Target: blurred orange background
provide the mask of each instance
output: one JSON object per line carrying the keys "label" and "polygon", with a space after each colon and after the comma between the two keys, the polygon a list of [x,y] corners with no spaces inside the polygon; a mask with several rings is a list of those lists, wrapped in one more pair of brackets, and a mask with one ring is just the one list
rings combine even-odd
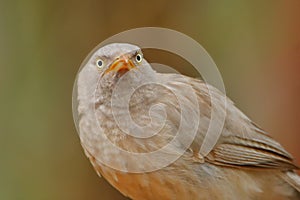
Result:
{"label": "blurred orange background", "polygon": [[99,179],[83,152],[73,123],[71,106],[72,88],[76,73],[85,56],[99,43],[111,35],[132,28],[147,26],[156,26],[174,29],[190,36],[204,46],[218,66],[224,80],[228,96],[253,120],[270,133],[276,139],[296,158],[296,162],[300,165],[300,4],[299,0],[281,1],[218,1],[178,1],[156,0],[146,3],[146,1],[78,1],[57,0],[51,1],[30,0],[26,1],[16,0],[12,1],[0,0],[0,106],[1,110],[0,143],[0,199],[46,200],[61,199],[67,200],[94,199],[125,199],[103,179]]}

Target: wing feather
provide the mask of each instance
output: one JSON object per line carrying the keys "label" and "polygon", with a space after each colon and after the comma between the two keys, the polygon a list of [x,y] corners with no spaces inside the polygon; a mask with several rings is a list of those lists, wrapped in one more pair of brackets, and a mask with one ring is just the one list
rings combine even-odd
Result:
{"label": "wing feather", "polygon": [[[265,168],[287,170],[295,169],[299,168],[293,163],[293,157],[277,142],[268,135],[268,134],[252,121],[236,107],[230,99],[226,98],[226,117],[222,135],[219,139],[209,135],[210,139],[218,141],[211,152],[206,156],[206,160],[214,164],[223,165],[231,167],[238,167]],[[210,118],[210,114],[211,104],[209,91],[215,94],[216,98],[221,99],[223,98],[223,94],[218,90],[200,80],[174,74],[162,75],[162,78],[167,78],[170,80],[169,84],[179,90],[178,85],[188,84],[192,86],[199,99],[199,101],[201,112],[204,117]],[[201,145],[203,141],[203,137],[195,138],[197,144]],[[207,126],[209,125],[201,121],[203,126]],[[222,106],[217,107],[221,113]]]}
{"label": "wing feather", "polygon": [[236,167],[242,167],[261,168],[280,169],[284,169],[288,170],[297,168],[293,163],[292,159],[287,155],[276,152],[272,147],[266,145],[266,144],[262,145],[253,141],[243,140],[240,138],[238,139],[244,141],[240,143],[224,143],[217,145],[211,153],[207,157],[207,161],[218,165],[222,165]]}

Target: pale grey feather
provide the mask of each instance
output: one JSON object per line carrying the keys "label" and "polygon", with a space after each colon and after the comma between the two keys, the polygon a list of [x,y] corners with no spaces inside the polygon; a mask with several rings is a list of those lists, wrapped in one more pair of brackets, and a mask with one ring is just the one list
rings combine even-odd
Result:
{"label": "pale grey feather", "polygon": [[[121,173],[113,169],[108,168],[99,161],[103,159],[111,160],[123,166],[136,165],[140,163],[132,163],[124,157],[120,156],[119,151],[108,149],[109,145],[100,136],[106,135],[111,142],[131,152],[145,152],[155,150],[171,140],[176,134],[180,121],[180,106],[170,91],[151,87],[138,91],[133,99],[131,110],[132,116],[138,123],[146,124],[148,119],[147,112],[152,103],[161,103],[166,110],[167,116],[166,127],[155,137],[147,140],[129,137],[123,134],[118,128],[112,117],[110,103],[113,84],[115,77],[111,76],[102,76],[104,71],[117,56],[139,50],[136,46],[128,44],[110,44],[95,51],[91,56],[79,74],[77,87],[78,95],[78,120],[81,142],[95,168],[99,172],[124,194],[134,199],[223,199],[244,199],[248,200],[265,199],[300,199],[299,194],[300,183],[299,178],[293,171],[296,167],[291,156],[279,143],[274,140],[264,131],[255,124],[245,115],[228,99],[226,110],[218,106],[219,112],[226,112],[226,118],[222,134],[210,154],[202,160],[199,151],[210,121],[211,107],[210,92],[215,93],[221,105],[224,96],[215,88],[200,80],[176,74],[162,74],[154,72],[146,61],[135,71],[131,74],[126,85],[129,89],[132,82],[141,83],[146,80],[163,79],[166,87],[184,93],[188,87],[192,87],[198,99],[198,105],[195,105],[189,94],[185,95],[185,103],[190,110],[200,106],[200,122],[197,133],[192,144],[180,159],[163,169],[149,173],[139,174]],[[102,70],[98,70],[95,64],[95,60],[102,56],[108,61]],[[180,141],[170,148],[170,152],[176,154],[185,146]],[[194,118],[189,116],[184,119],[184,123],[193,123]],[[102,129],[95,125],[94,113]],[[188,128],[186,138],[190,137]],[[122,115],[122,107],[118,114]],[[122,92],[126,93],[126,86]]]}

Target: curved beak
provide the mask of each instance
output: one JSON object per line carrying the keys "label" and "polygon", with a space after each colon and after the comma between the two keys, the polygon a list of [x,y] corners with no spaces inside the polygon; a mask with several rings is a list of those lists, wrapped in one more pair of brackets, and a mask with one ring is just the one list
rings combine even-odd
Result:
{"label": "curved beak", "polygon": [[124,74],[130,70],[136,67],[131,60],[125,57],[120,57],[122,58],[117,58],[110,66],[105,72],[106,73],[111,72],[109,71],[114,71],[118,73],[119,75],[123,75]]}

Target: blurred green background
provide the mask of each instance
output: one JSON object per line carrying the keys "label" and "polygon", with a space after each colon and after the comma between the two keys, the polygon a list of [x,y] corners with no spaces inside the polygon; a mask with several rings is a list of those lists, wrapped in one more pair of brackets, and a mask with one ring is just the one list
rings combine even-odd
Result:
{"label": "blurred green background", "polygon": [[0,199],[45,200],[61,199],[65,200],[98,199],[125,199],[103,179],[99,179],[83,153],[73,122],[71,106],[72,88],[76,73],[85,56],[99,43],[111,35],[132,28],[147,26],[156,26],[174,29],[190,36],[203,45],[213,58],[221,71],[228,94],[247,115],[269,132],[300,162],[300,34],[300,4],[299,0],[281,1],[270,0],[264,1],[169,1],[165,0],[139,1],[79,1],[55,0],[51,1],[29,0],[0,0],[0,112]]}

